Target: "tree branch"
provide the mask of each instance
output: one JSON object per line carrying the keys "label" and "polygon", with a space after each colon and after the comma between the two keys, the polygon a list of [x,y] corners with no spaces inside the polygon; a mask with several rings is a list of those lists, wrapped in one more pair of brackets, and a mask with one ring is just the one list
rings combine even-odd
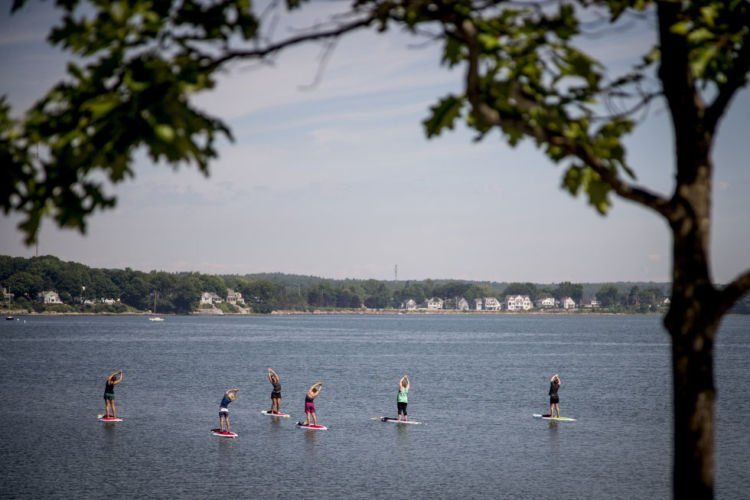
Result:
{"label": "tree branch", "polygon": [[731,70],[728,72],[726,81],[718,87],[718,95],[705,112],[704,119],[704,126],[709,133],[713,134],[721,118],[724,114],[728,105],[738,90],[747,84],[747,78],[750,71],[750,39],[746,39],[744,43],[738,52]]}
{"label": "tree branch", "polygon": [[311,32],[298,35],[264,47],[251,50],[242,50],[228,51],[222,56],[213,60],[210,66],[214,68],[218,67],[229,61],[237,59],[247,59],[252,58],[261,59],[275,53],[288,47],[312,41],[325,40],[336,38],[355,30],[369,26],[378,19],[378,13],[374,12],[366,17],[358,20],[343,24],[331,29]]}
{"label": "tree branch", "polygon": [[729,310],[741,297],[750,291],[750,269],[749,269],[738,276],[730,283],[719,292],[719,308],[722,314]]}
{"label": "tree branch", "polygon": [[466,18],[457,28],[457,32],[462,38],[468,49],[468,61],[466,77],[466,86],[467,98],[477,119],[488,125],[497,126],[504,124],[511,124],[526,135],[534,138],[540,143],[548,143],[562,148],[572,156],[576,157],[598,174],[601,179],[608,184],[615,193],[621,197],[652,209],[669,220],[672,215],[673,209],[671,200],[638,186],[633,185],[625,181],[613,170],[608,167],[587,148],[557,132],[550,131],[538,125],[533,126],[522,120],[504,116],[483,101],[481,93],[479,69],[480,49],[475,26]]}

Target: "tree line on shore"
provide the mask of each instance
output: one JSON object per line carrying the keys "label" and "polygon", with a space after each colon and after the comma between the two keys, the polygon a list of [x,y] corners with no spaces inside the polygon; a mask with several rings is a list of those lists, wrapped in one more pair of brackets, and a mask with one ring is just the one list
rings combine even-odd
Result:
{"label": "tree line on shore", "polygon": [[[365,307],[371,309],[399,308],[406,300],[413,299],[419,304],[431,297],[450,299],[463,296],[471,305],[474,299],[512,295],[528,295],[533,301],[543,297],[571,297],[579,306],[584,299],[596,297],[602,310],[649,312],[659,310],[668,291],[664,284],[579,284],[567,282],[549,285],[441,280],[402,281],[362,280],[332,280],[315,277],[282,274],[234,275],[213,275],[191,272],[172,273],[160,271],[143,272],[131,269],[98,269],[74,262],[65,262],[53,256],[28,258],[0,256],[0,285],[13,294],[12,305],[14,309],[96,312],[129,312],[155,310],[160,313],[186,314],[196,310],[202,292],[211,292],[226,298],[227,288],[242,293],[248,307],[255,313],[269,313],[275,310],[350,309]],[[39,292],[52,290],[58,293],[63,304],[45,306],[37,299]],[[750,312],[750,305],[745,301],[737,308],[739,312]],[[116,299],[115,304],[103,304],[102,299]]]}

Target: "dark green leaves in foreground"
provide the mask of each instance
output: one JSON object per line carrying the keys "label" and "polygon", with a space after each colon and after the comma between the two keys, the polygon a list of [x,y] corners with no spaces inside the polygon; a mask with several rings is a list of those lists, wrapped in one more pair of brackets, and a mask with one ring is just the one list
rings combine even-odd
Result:
{"label": "dark green leaves in foreground", "polygon": [[190,96],[214,86],[215,56],[231,38],[253,39],[258,26],[248,0],[217,2],[190,1],[158,2],[132,0],[117,2],[63,2],[63,19],[50,33],[50,41],[78,55],[83,62],[69,65],[67,78],[53,88],[21,119],[13,120],[5,103],[0,101],[0,158],[3,164],[3,179],[0,202],[6,214],[13,212],[25,214],[20,226],[28,243],[34,242],[43,215],[51,215],[59,226],[85,230],[87,217],[96,210],[114,206],[115,198],[107,193],[107,187],[132,176],[133,157],[137,151],[143,151],[156,163],[195,165],[207,175],[210,161],[217,156],[216,141],[222,135],[231,139],[230,131],[222,122],[203,113],[191,104]]}

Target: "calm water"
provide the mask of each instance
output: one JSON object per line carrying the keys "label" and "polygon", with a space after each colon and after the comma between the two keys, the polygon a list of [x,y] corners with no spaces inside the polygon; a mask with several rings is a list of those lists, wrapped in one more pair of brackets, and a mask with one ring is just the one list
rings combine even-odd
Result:
{"label": "calm water", "polygon": [[[141,318],[33,318],[0,325],[0,497],[102,497],[106,495],[174,497],[252,497],[531,498],[669,498],[670,492],[671,404],[669,344],[658,317],[412,316],[368,317],[303,317],[206,318],[170,317],[162,324]],[[747,498],[750,409],[747,387],[750,356],[750,317],[731,316],[723,324],[717,351],[718,414],[717,431],[717,491],[719,498]],[[396,382],[405,371],[412,379],[409,414],[426,425],[403,427],[369,420],[374,416],[395,414]],[[105,376],[120,367],[127,378],[116,390],[119,411],[126,421],[116,425],[98,423]],[[562,374],[561,410],[579,422],[559,425],[530,417],[546,409],[549,374]],[[302,431],[293,425],[303,414],[304,391],[319,378],[326,384],[316,403],[320,420],[330,431]],[[210,436],[224,389],[240,386],[239,398],[230,408],[236,441]],[[270,405],[271,385],[263,378],[269,365],[283,377],[283,408],[294,416],[279,422],[258,413]]]}

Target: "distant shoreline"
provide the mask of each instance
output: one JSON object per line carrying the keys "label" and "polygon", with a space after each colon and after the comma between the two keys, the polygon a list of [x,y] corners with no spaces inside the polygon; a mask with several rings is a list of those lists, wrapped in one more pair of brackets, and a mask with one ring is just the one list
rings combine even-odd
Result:
{"label": "distant shoreline", "polygon": [[262,313],[184,314],[154,314],[146,312],[125,312],[121,313],[107,312],[57,312],[53,311],[31,312],[24,310],[0,310],[0,315],[5,316],[23,317],[30,316],[36,317],[51,316],[119,316],[150,317],[154,316],[167,317],[185,316],[206,317],[234,317],[253,316],[257,317],[270,316],[316,316],[339,315],[354,316],[358,315],[375,316],[529,316],[562,316],[580,315],[603,316],[647,315],[662,315],[657,312],[621,312],[582,310],[561,310],[551,311],[547,310],[513,311],[470,311],[448,310],[428,310],[406,311],[391,309],[380,310],[376,309],[347,309],[325,310],[316,309],[307,311],[295,310],[276,310],[266,314]]}

